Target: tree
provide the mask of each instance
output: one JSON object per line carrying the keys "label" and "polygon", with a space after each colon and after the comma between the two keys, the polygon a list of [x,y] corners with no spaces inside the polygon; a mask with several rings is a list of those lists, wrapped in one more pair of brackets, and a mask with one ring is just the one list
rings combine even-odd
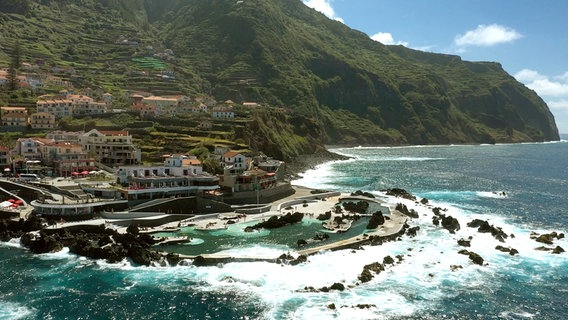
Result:
{"label": "tree", "polygon": [[21,59],[20,44],[18,40],[13,47],[12,53],[11,62],[8,69],[7,79],[8,85],[8,91],[15,91],[19,88],[18,77],[17,79],[18,70],[21,64]]}
{"label": "tree", "polygon": [[189,151],[189,153],[195,156],[199,159],[201,160],[205,159],[208,155],[209,154],[209,150],[204,146],[200,146]]}
{"label": "tree", "polygon": [[208,172],[212,174],[219,174],[223,173],[222,167],[220,163],[217,159],[212,157],[209,157],[202,160],[202,164],[204,171]]}

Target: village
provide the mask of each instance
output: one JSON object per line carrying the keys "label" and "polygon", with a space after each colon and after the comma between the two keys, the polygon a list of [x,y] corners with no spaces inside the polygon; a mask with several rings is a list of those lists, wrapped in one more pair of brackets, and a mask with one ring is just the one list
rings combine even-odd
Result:
{"label": "village", "polygon": [[[343,240],[303,249],[300,254],[312,254],[321,249],[335,249],[353,246],[377,236],[386,239],[404,232],[405,216],[376,200],[334,192],[311,190],[292,185],[286,173],[286,162],[246,149],[246,144],[224,143],[208,145],[207,152],[164,152],[156,159],[147,159],[130,130],[97,126],[82,130],[64,130],[65,124],[74,119],[91,119],[125,113],[136,116],[143,125],[155,119],[177,119],[188,116],[198,119],[194,129],[207,132],[219,123],[226,123],[244,116],[243,111],[269,107],[253,102],[218,101],[202,94],[191,97],[179,94],[157,94],[136,90],[127,90],[119,98],[99,89],[75,89],[71,80],[81,78],[72,67],[53,67],[47,75],[38,76],[45,67],[23,62],[17,86],[46,94],[38,95],[34,106],[0,106],[1,132],[20,133],[12,145],[0,145],[0,214],[15,220],[39,217],[48,223],[47,230],[82,229],[101,224],[126,234],[133,225],[139,228],[141,233],[175,232],[184,226],[207,232],[227,229],[229,224],[285,218],[292,214],[322,219],[322,228],[328,232],[350,234],[353,220],[359,215],[341,210],[340,203],[350,200],[373,205],[387,217],[375,231],[362,236],[355,233]],[[175,73],[157,69],[137,76],[150,76],[162,83],[175,80]],[[200,255],[211,263],[245,259],[262,260],[262,257],[228,257],[221,255]],[[159,241],[163,244],[173,244],[192,240],[186,236],[178,237],[166,236]],[[6,85],[9,80],[9,69],[0,70],[0,85]],[[157,58],[135,59],[139,64],[156,64]],[[158,59],[171,59],[174,53],[167,50]],[[203,163],[212,161],[218,166],[214,168]],[[134,45],[123,39],[118,45]],[[238,85],[247,85],[247,80],[240,80]],[[361,214],[371,216],[364,209]]]}

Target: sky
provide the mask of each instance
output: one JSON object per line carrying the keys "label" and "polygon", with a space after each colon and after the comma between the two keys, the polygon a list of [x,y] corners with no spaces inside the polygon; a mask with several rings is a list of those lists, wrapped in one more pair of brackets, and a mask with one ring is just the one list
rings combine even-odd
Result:
{"label": "sky", "polygon": [[414,49],[438,53],[455,54],[468,61],[490,61],[499,62],[508,73],[537,93],[548,105],[555,118],[560,133],[568,133],[568,20],[565,16],[568,12],[568,1],[564,0],[541,1],[537,0],[302,0],[306,5],[352,28],[366,33],[371,39],[386,44],[399,44]]}

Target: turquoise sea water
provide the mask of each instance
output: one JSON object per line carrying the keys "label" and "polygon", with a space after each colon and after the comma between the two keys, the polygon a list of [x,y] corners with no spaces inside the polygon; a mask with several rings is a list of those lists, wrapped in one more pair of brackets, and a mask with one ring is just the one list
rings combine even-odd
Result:
{"label": "turquoise sea water", "polygon": [[[420,226],[418,236],[355,251],[349,250],[327,252],[310,257],[308,263],[297,266],[284,266],[262,262],[226,264],[222,266],[196,268],[190,265],[173,267],[133,267],[128,261],[112,264],[80,258],[65,252],[43,255],[31,255],[15,241],[0,244],[0,319],[490,319],[565,319],[568,312],[568,253],[557,255],[533,249],[542,245],[529,238],[531,232],[568,232],[568,142],[553,143],[474,146],[445,146],[386,148],[354,148],[333,150],[354,157],[348,161],[328,163],[308,172],[295,184],[342,191],[366,190],[382,197],[381,189],[396,187],[403,188],[420,197],[426,197],[435,205],[448,209],[447,213],[458,219],[462,228],[454,235],[432,225],[430,208],[407,201],[407,205],[421,214],[409,224]],[[202,242],[179,249],[190,251],[199,246],[213,248],[212,242],[217,241],[223,250],[272,257],[291,250],[299,235],[296,228],[278,234],[260,233],[242,239],[240,231],[230,229],[198,237]],[[388,268],[368,283],[360,284],[357,278],[366,264],[382,260],[385,255],[405,257],[401,263]],[[465,224],[475,218],[486,220],[514,236],[503,244],[486,234],[480,234]],[[473,265],[466,256],[458,254],[457,239],[473,236],[471,250],[481,255],[487,264],[483,266]],[[307,286],[318,288],[331,285],[339,281],[348,287],[344,292],[315,293],[302,290]],[[517,249],[521,254],[512,256],[493,249],[499,244]],[[554,242],[568,250],[567,238]],[[394,204],[403,200],[384,197],[385,201]],[[315,223],[306,238],[319,230]],[[461,265],[461,269],[452,272],[451,265]],[[335,311],[326,307],[335,303]]]}

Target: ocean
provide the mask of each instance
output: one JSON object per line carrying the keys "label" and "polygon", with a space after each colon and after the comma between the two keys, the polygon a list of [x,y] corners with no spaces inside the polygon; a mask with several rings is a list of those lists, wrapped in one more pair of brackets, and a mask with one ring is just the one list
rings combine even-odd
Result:
{"label": "ocean", "polygon": [[[231,263],[210,267],[179,266],[171,267],[137,267],[126,261],[114,264],[78,257],[66,251],[52,254],[34,255],[21,247],[17,240],[0,244],[0,319],[566,319],[568,312],[568,252],[558,254],[534,249],[543,245],[530,238],[532,233],[568,232],[568,142],[525,144],[356,148],[338,148],[331,151],[350,156],[350,160],[325,163],[305,173],[295,184],[314,188],[350,192],[357,190],[369,191],[392,205],[400,202],[419,212],[419,217],[409,221],[410,226],[420,226],[416,237],[403,236],[400,240],[354,250],[325,252],[309,257],[307,263],[291,266],[263,262]],[[295,249],[294,244],[302,229],[296,226],[284,231],[266,231],[248,236],[234,226],[228,229],[205,235],[191,234],[197,240],[177,249],[190,252],[201,246],[210,250],[212,245],[230,253],[276,256]],[[383,190],[389,188],[403,188],[419,198],[427,198],[430,205],[448,209],[444,213],[458,219],[461,227],[455,234],[433,224],[431,207],[407,200],[385,196]],[[366,264],[383,261],[384,256],[401,257],[400,262],[387,267],[368,282],[362,283],[357,279]],[[482,219],[514,236],[501,243],[489,234],[465,226],[472,219]],[[486,261],[482,267],[457,252],[463,248],[456,241],[470,238],[470,251],[478,253]],[[345,291],[312,292],[305,287],[321,288],[335,283],[345,284]],[[498,245],[517,249],[520,253],[513,256],[494,249]],[[308,219],[302,223],[311,233],[320,231],[319,225]],[[551,247],[560,246],[568,250],[568,238],[556,239]]]}

